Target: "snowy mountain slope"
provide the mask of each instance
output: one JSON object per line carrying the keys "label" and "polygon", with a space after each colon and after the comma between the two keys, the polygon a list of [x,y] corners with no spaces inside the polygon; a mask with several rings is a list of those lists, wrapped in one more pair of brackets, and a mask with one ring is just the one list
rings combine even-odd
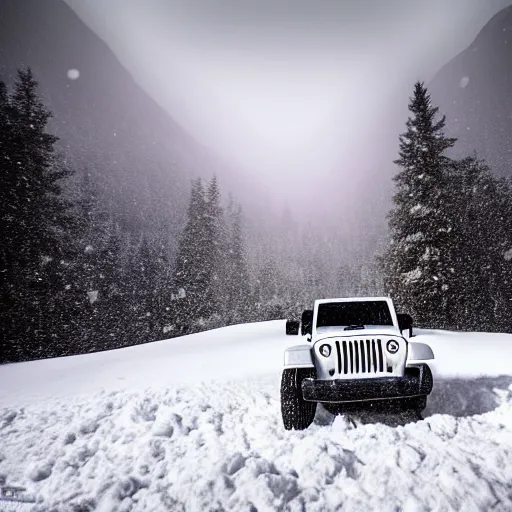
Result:
{"label": "snowy mountain slope", "polygon": [[342,416],[334,419],[320,407],[314,425],[305,432],[287,432],[282,428],[279,406],[279,377],[283,350],[292,338],[284,336],[284,321],[230,327],[186,337],[102,353],[26,363],[0,367],[0,480],[24,486],[39,499],[35,510],[96,510],[103,511],[174,510],[268,510],[347,511],[488,510],[511,511],[512,503],[512,372],[508,367],[512,358],[512,335],[423,332],[415,339],[430,343],[436,354],[436,383],[423,421],[415,422],[406,418],[362,415],[350,421]]}
{"label": "snowy mountain slope", "polygon": [[434,102],[447,117],[447,135],[460,139],[453,151],[457,156],[465,156],[476,150],[480,158],[485,159],[493,171],[502,176],[510,176],[512,160],[510,141],[512,137],[512,119],[509,108],[511,100],[510,82],[512,77],[511,57],[512,53],[508,40],[512,27],[512,7],[508,6],[497,14],[485,25],[472,43],[463,51],[449,62],[438,72],[429,85]]}

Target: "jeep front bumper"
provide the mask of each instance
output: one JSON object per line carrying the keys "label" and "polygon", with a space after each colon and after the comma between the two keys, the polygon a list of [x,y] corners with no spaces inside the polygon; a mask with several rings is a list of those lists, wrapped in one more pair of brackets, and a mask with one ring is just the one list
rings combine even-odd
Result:
{"label": "jeep front bumper", "polygon": [[350,380],[341,379],[323,380],[307,378],[303,380],[301,386],[304,400],[308,401],[341,403],[385,399],[396,399],[427,395],[432,391],[433,381],[431,370],[427,364],[419,364],[406,368],[404,377],[390,377]]}

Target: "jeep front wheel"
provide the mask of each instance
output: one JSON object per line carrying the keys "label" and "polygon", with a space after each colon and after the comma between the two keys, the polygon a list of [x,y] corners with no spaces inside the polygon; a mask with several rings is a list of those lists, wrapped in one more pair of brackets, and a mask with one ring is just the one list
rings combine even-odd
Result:
{"label": "jeep front wheel", "polygon": [[281,389],[281,409],[284,426],[286,430],[302,430],[307,428],[313,422],[315,415],[317,406],[316,402],[309,402],[304,400],[302,395],[301,384],[304,379],[316,376],[314,370],[292,369],[287,369],[282,372]]}

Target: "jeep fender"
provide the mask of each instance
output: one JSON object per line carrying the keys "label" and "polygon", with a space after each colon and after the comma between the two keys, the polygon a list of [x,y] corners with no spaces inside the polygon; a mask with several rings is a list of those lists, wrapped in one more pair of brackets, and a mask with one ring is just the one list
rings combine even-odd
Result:
{"label": "jeep fender", "polygon": [[302,344],[289,347],[285,350],[284,357],[284,369],[303,368],[315,368],[312,358],[311,353],[312,346],[308,344]]}
{"label": "jeep fender", "polygon": [[434,359],[434,354],[430,346],[424,343],[414,342],[409,340],[408,345],[408,352],[407,357],[406,366],[413,365],[426,361]]}

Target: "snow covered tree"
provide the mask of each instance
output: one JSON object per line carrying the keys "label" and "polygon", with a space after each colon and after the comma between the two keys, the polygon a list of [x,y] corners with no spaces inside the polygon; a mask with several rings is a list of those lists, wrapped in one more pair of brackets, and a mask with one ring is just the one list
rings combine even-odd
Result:
{"label": "snow covered tree", "polygon": [[168,234],[164,232],[157,235],[154,240],[152,246],[152,255],[156,270],[156,280],[153,284],[152,292],[154,296],[153,303],[152,322],[153,326],[151,334],[153,340],[161,339],[163,334],[165,334],[165,328],[173,323],[173,313],[171,308],[173,288],[172,287],[172,269],[170,261],[170,247]]}
{"label": "snow covered tree", "polygon": [[431,327],[449,327],[454,323],[452,301],[457,295],[456,263],[458,259],[458,234],[454,232],[453,199],[450,194],[448,168],[451,162],[444,152],[453,146],[457,140],[444,136],[445,117],[437,118],[438,108],[433,106],[425,85],[416,82],[409,106],[411,115],[407,121],[407,131],[399,137],[399,157],[395,162],[401,169],[394,178],[396,190],[394,197],[394,207],[390,214],[389,223],[391,234],[391,245],[383,259],[385,287],[403,310],[412,314],[419,325]]}
{"label": "snow covered tree", "polygon": [[111,232],[114,228],[112,219],[102,200],[97,182],[87,170],[82,176],[81,191],[81,196],[78,204],[77,213],[80,219],[80,239],[78,243],[80,251],[77,257],[77,263],[80,267],[79,277],[80,281],[79,286],[85,298],[88,293],[100,290],[103,281],[101,264],[102,260],[102,254],[108,243]]}
{"label": "snow covered tree", "polygon": [[192,182],[191,196],[187,214],[187,221],[180,240],[176,260],[174,279],[174,287],[176,299],[178,301],[176,322],[180,325],[179,329],[189,330],[194,320],[207,317],[210,312],[208,303],[210,286],[211,268],[207,262],[211,256],[207,253],[210,247],[205,243],[207,238],[205,231],[205,219],[207,207],[204,188],[201,179]]}
{"label": "snow covered tree", "polygon": [[[0,162],[0,168],[5,169],[10,163],[10,158],[9,154],[10,146],[10,137],[12,134],[11,128],[10,107],[7,89],[4,82],[0,81],[0,154],[2,158]],[[0,193],[3,200],[0,205],[0,208],[5,208],[7,205],[7,198],[6,194],[11,190],[3,187]],[[2,174],[3,183],[7,184],[7,178],[14,178],[5,171]]]}
{"label": "snow covered tree", "polygon": [[258,316],[251,320],[270,320],[282,318],[284,309],[283,304],[283,279],[279,272],[276,262],[269,258],[261,267],[257,276],[254,288],[254,308],[253,313]]}
{"label": "snow covered tree", "polygon": [[113,341],[118,343],[123,339],[127,320],[126,312],[127,294],[127,281],[125,273],[126,264],[124,255],[127,237],[110,218],[108,237],[100,250],[98,265],[99,277],[100,279],[98,289],[97,303],[100,308],[99,324],[95,334],[104,340],[103,348],[110,348]]}
{"label": "snow covered tree", "polygon": [[222,278],[224,275],[225,258],[223,253],[225,249],[226,228],[224,222],[223,211],[220,203],[221,197],[218,181],[214,175],[207,188],[206,195],[205,211],[203,217],[203,228],[204,238],[202,242],[204,253],[204,269],[206,273],[206,285],[204,302],[205,310],[205,316],[209,317],[219,313],[219,309],[222,305],[224,293],[224,283]]}
{"label": "snow covered tree", "polygon": [[171,279],[168,258],[169,249],[166,240],[161,236],[150,239],[144,236],[138,246],[134,248],[125,276],[128,292],[125,318],[129,331],[134,343],[143,343],[160,339],[164,333],[164,328],[170,321],[169,310],[171,302]]}
{"label": "snow covered tree", "polygon": [[157,262],[151,246],[146,237],[143,238],[133,257],[132,263],[129,269],[130,275],[130,287],[131,291],[130,304],[130,327],[136,340],[140,343],[150,341],[155,329],[156,311],[156,285],[158,278],[158,273]]}
{"label": "snow covered tree", "polygon": [[[10,259],[13,255],[14,245],[9,230],[14,227],[10,216],[16,202],[15,187],[17,177],[11,161],[11,142],[12,132],[9,100],[4,82],[0,81],[0,222],[2,243],[0,247],[1,298],[0,309],[0,336],[6,341],[8,334],[12,333],[13,327],[13,320],[10,314],[14,305],[16,284],[13,274],[9,273],[13,263]],[[6,359],[10,357],[11,347],[5,345]]]}
{"label": "snow covered tree", "polygon": [[460,242],[460,258],[457,276],[459,287],[459,302],[456,308],[457,328],[467,330],[510,330],[512,324],[509,319],[509,310],[512,297],[512,252],[508,252],[512,246],[512,189],[507,181],[493,176],[487,165],[474,155],[453,163],[450,177],[455,194],[457,209],[456,220],[459,224]]}
{"label": "snow covered tree", "polygon": [[178,330],[189,329],[195,324],[204,326],[229,323],[242,312],[230,308],[233,302],[239,304],[240,295],[246,296],[249,281],[245,261],[242,230],[242,210],[235,207],[232,198],[228,206],[227,216],[221,204],[221,194],[217,179],[213,177],[205,191],[201,179],[193,182],[186,223],[179,245],[174,274],[174,318],[179,325]]}
{"label": "snow covered tree", "polygon": [[226,262],[227,269],[225,286],[226,290],[226,304],[230,311],[231,321],[240,322],[247,318],[251,307],[250,294],[250,286],[245,254],[245,249],[243,227],[243,214],[241,205],[238,205],[230,210],[230,229]]}
{"label": "snow covered tree", "polygon": [[19,358],[30,350],[28,339],[33,341],[39,351],[44,354],[44,345],[53,335],[56,302],[63,286],[62,280],[63,266],[69,241],[68,237],[72,226],[72,218],[69,213],[69,203],[62,198],[60,181],[71,173],[64,165],[59,165],[53,148],[57,138],[45,130],[51,114],[37,95],[37,84],[30,69],[19,71],[12,94],[7,97],[4,85],[0,86],[0,190],[2,190],[1,223],[2,242],[0,252],[0,270],[5,278],[2,285],[2,337],[10,342],[11,356]]}
{"label": "snow covered tree", "polygon": [[82,351],[87,352],[108,348],[120,335],[120,327],[122,323],[122,302],[116,290],[126,284],[122,277],[123,265],[122,261],[123,246],[126,242],[117,225],[98,183],[98,178],[88,169],[76,174],[80,177],[75,184],[74,196],[75,204],[74,213],[77,219],[77,226],[73,257],[66,276],[66,301],[65,308],[71,316],[69,302],[73,302],[75,321],[74,338],[79,342]]}
{"label": "snow covered tree", "polygon": [[495,193],[491,208],[487,209],[488,225],[492,227],[486,229],[487,234],[494,232],[494,242],[491,247],[494,254],[492,271],[492,279],[490,289],[489,304],[493,305],[493,331],[512,333],[512,319],[510,313],[510,306],[512,302],[512,183],[510,179],[502,178],[495,181]]}

